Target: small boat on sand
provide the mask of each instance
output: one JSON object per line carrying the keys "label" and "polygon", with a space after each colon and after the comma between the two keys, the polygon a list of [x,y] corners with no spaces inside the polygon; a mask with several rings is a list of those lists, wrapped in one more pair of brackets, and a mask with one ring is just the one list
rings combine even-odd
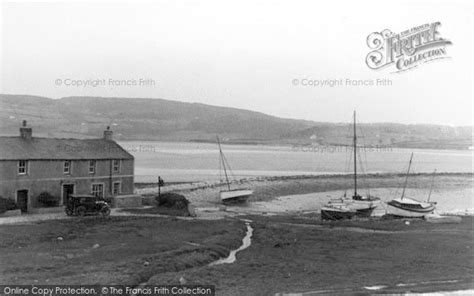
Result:
{"label": "small boat on sand", "polygon": [[356,215],[356,211],[353,211],[355,210],[349,208],[346,204],[340,203],[341,204],[332,203],[334,204],[329,204],[321,208],[321,219],[324,220],[347,220],[351,219]]}
{"label": "small boat on sand", "polygon": [[355,216],[365,218],[370,217],[377,206],[377,204],[380,200],[379,198],[371,196],[353,195],[352,198],[348,198],[344,197],[336,199],[332,199],[328,202],[327,206],[343,204],[349,209],[355,212]]}
{"label": "small boat on sand", "polygon": [[405,197],[404,198],[400,197],[402,198],[397,198],[392,200],[388,203],[387,210],[387,214],[398,217],[415,218],[422,218],[430,214],[435,210],[436,206],[436,202],[423,202],[413,199]]}
{"label": "small boat on sand", "polygon": [[[349,219],[354,216],[361,217],[370,217],[380,201],[378,197],[371,196],[369,195],[365,196],[358,194],[357,163],[357,144],[356,121],[356,113],[354,110],[353,135],[353,151],[354,159],[353,157],[354,177],[354,192],[352,197],[347,198],[345,193],[343,197],[335,199],[331,199],[321,210],[321,218],[325,220],[332,220]],[[349,210],[351,214],[348,213]],[[336,218],[338,219],[331,219]]]}
{"label": "small boat on sand", "polygon": [[219,149],[220,156],[220,160],[221,168],[223,169],[226,181],[227,190],[221,190],[219,194],[221,201],[226,204],[246,202],[249,197],[253,194],[253,190],[244,188],[231,189],[230,182],[227,170],[230,169],[224,154],[222,150],[220,140],[217,135],[217,141]]}
{"label": "small boat on sand", "polygon": [[227,203],[236,203],[245,202],[253,193],[253,191],[249,189],[232,189],[234,190],[228,189],[230,190],[224,190],[220,191],[220,197],[222,202]]}
{"label": "small boat on sand", "polygon": [[[407,185],[409,173],[413,157],[413,153],[412,152],[406,176],[405,182],[402,194],[400,198],[393,199],[387,203],[387,215],[396,217],[413,218],[423,218],[428,215],[433,213],[436,207],[436,202],[430,202],[431,193],[433,184],[433,179],[431,186],[430,193],[426,202],[417,200],[410,198],[405,197],[405,190]],[[434,173],[433,178],[434,180]]]}

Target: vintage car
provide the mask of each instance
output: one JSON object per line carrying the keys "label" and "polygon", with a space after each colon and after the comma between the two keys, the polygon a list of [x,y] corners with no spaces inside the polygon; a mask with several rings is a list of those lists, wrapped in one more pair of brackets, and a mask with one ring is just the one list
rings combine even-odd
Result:
{"label": "vintage car", "polygon": [[110,213],[110,206],[104,200],[97,197],[93,195],[76,195],[72,194],[67,198],[65,210],[67,215],[84,216],[88,214],[99,214],[107,217]]}

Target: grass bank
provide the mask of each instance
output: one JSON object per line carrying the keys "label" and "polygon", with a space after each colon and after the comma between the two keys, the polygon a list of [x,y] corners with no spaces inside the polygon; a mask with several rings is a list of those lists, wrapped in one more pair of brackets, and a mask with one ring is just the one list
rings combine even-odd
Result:
{"label": "grass bank", "polygon": [[287,216],[273,217],[252,216],[254,230],[251,246],[237,255],[237,260],[234,264],[209,267],[205,266],[186,270],[181,273],[161,273],[150,278],[149,284],[168,283],[176,283],[182,275],[189,283],[212,284],[217,286],[218,295],[274,295],[281,292],[325,291],[338,294],[370,293],[365,287],[378,286],[387,287],[382,291],[397,293],[409,291],[420,292],[464,289],[473,288],[474,266],[472,217],[463,217],[460,224],[432,224],[421,220],[412,222],[408,225],[401,220],[373,221],[351,221],[324,223],[317,223],[312,219]]}
{"label": "grass bank", "polygon": [[210,221],[185,221],[172,218],[126,217],[88,217],[63,220],[53,220],[30,224],[0,226],[0,276],[2,284],[119,284],[136,285],[145,281],[155,274],[171,272],[176,273],[194,267],[205,265],[217,259],[228,255],[229,251],[239,246],[246,229],[243,222],[232,220]]}
{"label": "grass bank", "polygon": [[337,294],[367,292],[364,287],[385,286],[382,292],[435,291],[473,288],[474,268],[474,237],[472,217],[462,217],[461,223],[434,224],[421,220],[414,220],[407,224],[402,220],[379,220],[322,222],[309,215],[248,216],[254,229],[251,246],[238,253],[236,263],[210,266],[210,262],[225,256],[240,245],[246,229],[243,222],[231,219],[215,221],[183,220],[172,218],[126,217],[91,217],[48,221],[19,225],[0,225],[0,278],[3,283],[16,284],[118,284],[135,285],[146,282],[150,284],[178,284],[182,276],[189,283],[216,285],[218,295],[273,295],[280,292],[331,291]]}

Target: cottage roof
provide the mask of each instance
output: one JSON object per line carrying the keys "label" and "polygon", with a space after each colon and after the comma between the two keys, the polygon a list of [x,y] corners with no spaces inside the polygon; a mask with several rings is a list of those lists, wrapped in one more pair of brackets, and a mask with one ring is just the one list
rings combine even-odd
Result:
{"label": "cottage roof", "polygon": [[48,138],[33,137],[29,139],[21,137],[0,137],[0,160],[90,160],[113,159],[133,159],[134,157],[114,141],[102,139],[70,139]]}

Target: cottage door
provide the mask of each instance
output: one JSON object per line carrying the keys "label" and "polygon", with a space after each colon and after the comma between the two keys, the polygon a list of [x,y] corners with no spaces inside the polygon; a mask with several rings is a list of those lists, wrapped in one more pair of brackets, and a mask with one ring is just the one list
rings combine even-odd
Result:
{"label": "cottage door", "polygon": [[62,203],[64,205],[68,199],[71,194],[74,194],[74,185],[72,184],[64,184],[63,186]]}
{"label": "cottage door", "polygon": [[28,208],[28,190],[21,190],[17,191],[17,204],[19,208],[23,213],[27,212]]}

